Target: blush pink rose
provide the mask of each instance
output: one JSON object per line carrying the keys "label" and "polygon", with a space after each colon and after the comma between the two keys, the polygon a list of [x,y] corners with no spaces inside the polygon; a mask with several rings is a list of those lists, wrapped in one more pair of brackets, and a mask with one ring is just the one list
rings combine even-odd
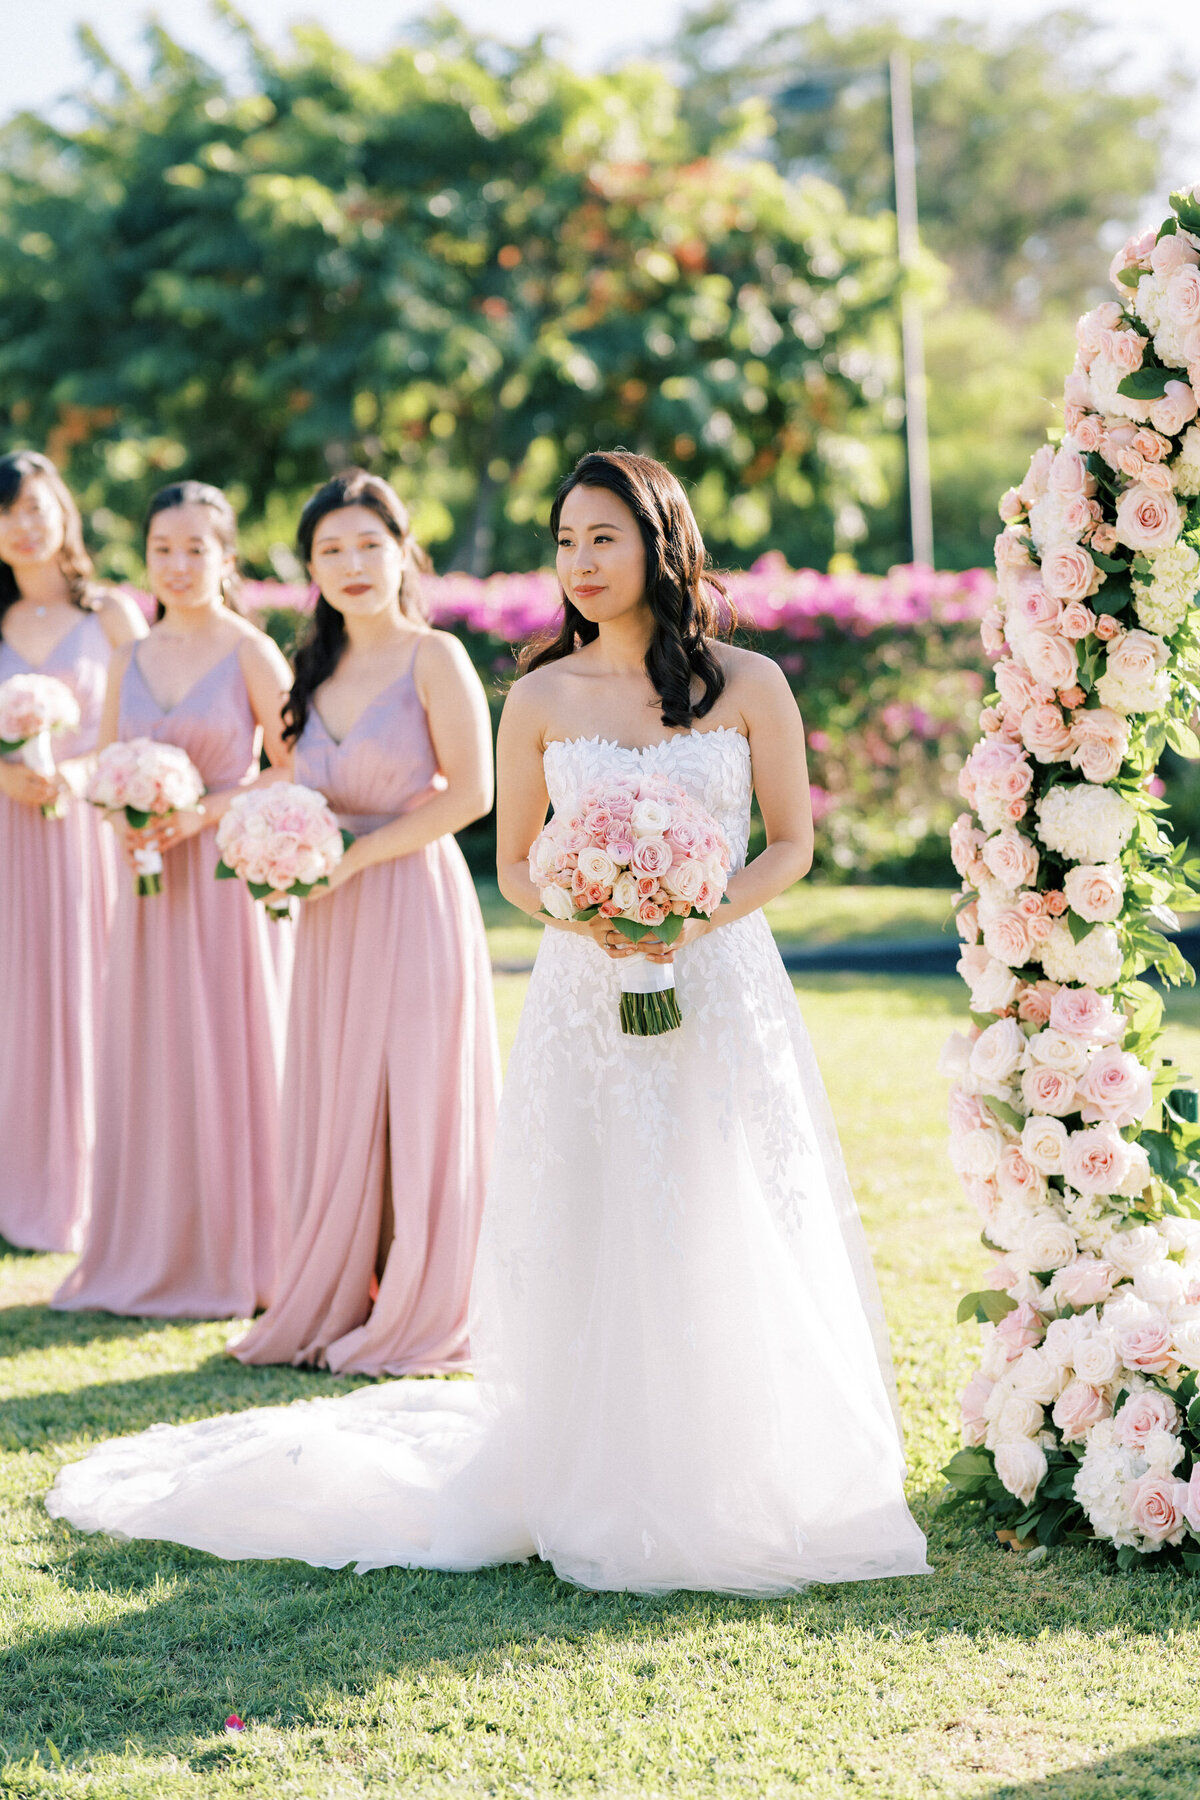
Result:
{"label": "blush pink rose", "polygon": [[964,1440],[971,1445],[982,1444],[987,1434],[986,1403],[995,1384],[980,1372],[976,1372],[963,1392],[961,1400],[961,1412]]}
{"label": "blush pink rose", "polygon": [[988,610],[981,623],[981,637],[985,653],[993,657],[999,655],[1004,648],[1006,641],[1003,618],[998,609],[994,607]]}
{"label": "blush pink rose", "polygon": [[1120,916],[1124,903],[1124,875],[1119,863],[1079,864],[1069,869],[1063,882],[1068,904],[1078,917],[1090,923],[1109,923]]}
{"label": "blush pink rose", "polygon": [[1187,1484],[1170,1477],[1147,1474],[1126,1488],[1125,1495],[1131,1526],[1153,1544],[1176,1543],[1181,1539],[1185,1525],[1184,1510],[1189,1497]]}
{"label": "blush pink rose", "polygon": [[1104,435],[1103,421],[1095,413],[1079,411],[1071,430],[1071,436],[1081,452],[1094,453],[1099,449]]}
{"label": "blush pink rose", "polygon": [[1029,960],[1031,945],[1029,922],[1017,907],[1006,907],[994,915],[983,928],[983,944],[992,956],[1011,967],[1020,967]]}
{"label": "blush pink rose", "polygon": [[1115,525],[1120,541],[1135,551],[1142,552],[1156,550],[1174,542],[1182,528],[1182,515],[1178,504],[1173,497],[1162,494],[1143,483],[1137,483],[1122,494],[1117,504]]}
{"label": "blush pink rose", "polygon": [[1112,1408],[1104,1393],[1078,1378],[1073,1378],[1053,1405],[1052,1418],[1067,1442],[1083,1441],[1094,1425],[1111,1416]]}
{"label": "blush pink rose", "polygon": [[1037,761],[1044,764],[1067,760],[1071,756],[1073,745],[1073,733],[1059,706],[1054,704],[1039,704],[1027,708],[1020,718],[1021,740]]}
{"label": "blush pink rose", "polygon": [[1048,595],[1040,583],[1034,582],[1022,586],[1013,599],[1009,611],[1010,617],[1018,629],[1057,628],[1064,607],[1061,601]]}
{"label": "blush pink rose", "polygon": [[1012,889],[1031,886],[1036,881],[1039,863],[1039,854],[1031,839],[1011,826],[1006,826],[984,843],[981,853],[982,860],[991,874],[1007,888]]}
{"label": "blush pink rose", "polygon": [[1132,630],[1126,632],[1109,646],[1106,656],[1105,673],[1113,675],[1124,684],[1140,685],[1150,681],[1169,659],[1169,651],[1164,640],[1157,635],[1141,630]]}
{"label": "blush pink rose", "polygon": [[1103,784],[1113,780],[1119,771],[1130,741],[1128,721],[1108,707],[1082,708],[1073,715],[1071,728],[1073,745],[1070,761],[1090,781]]}
{"label": "blush pink rose", "polygon": [[672,865],[672,849],[661,836],[646,836],[635,841],[630,862],[631,868],[639,874],[649,877],[661,877],[669,871]]}
{"label": "blush pink rose", "polygon": [[1143,425],[1137,429],[1132,440],[1131,447],[1147,462],[1161,462],[1170,456],[1172,448],[1170,439],[1148,426]]}
{"label": "blush pink rose", "polygon": [[1106,1120],[1120,1128],[1133,1124],[1149,1110],[1153,1099],[1151,1074],[1137,1059],[1113,1046],[1095,1052],[1079,1084],[1079,1096],[1085,1103],[1081,1108],[1081,1116],[1085,1123]]}
{"label": "blush pink rose", "polygon": [[1049,1021],[1054,1028],[1092,1044],[1102,1045],[1121,1041],[1126,1028],[1125,1019],[1115,1011],[1111,998],[1086,987],[1061,987],[1050,1002]]}
{"label": "blush pink rose", "polygon": [[1176,1360],[1170,1327],[1164,1319],[1151,1319],[1130,1326],[1120,1333],[1118,1344],[1123,1364],[1132,1369],[1161,1374],[1171,1369]]}
{"label": "blush pink rose", "polygon": [[1104,1303],[1110,1296],[1118,1279],[1118,1273],[1112,1264],[1100,1258],[1080,1258],[1055,1274],[1053,1288],[1056,1304],[1066,1304],[1078,1311]]}
{"label": "blush pink rose", "polygon": [[1155,1431],[1177,1432],[1179,1425],[1179,1412],[1174,1402],[1167,1396],[1152,1388],[1131,1395],[1117,1414],[1116,1434],[1120,1442],[1127,1448],[1138,1451],[1144,1450],[1147,1438]]}
{"label": "blush pink rose", "polygon": [[1072,601],[1064,607],[1059,623],[1060,634],[1074,642],[1089,636],[1095,629],[1096,617],[1092,610],[1081,601]]}
{"label": "blush pink rose", "polygon": [[1050,549],[1042,560],[1041,575],[1043,585],[1049,594],[1067,603],[1086,600],[1096,593],[1101,583],[1101,574],[1087,550],[1076,544],[1061,544]]}
{"label": "blush pink rose", "polygon": [[1004,1342],[1009,1360],[1014,1360],[1024,1350],[1040,1343],[1045,1333],[1044,1321],[1027,1300],[1005,1315],[996,1328],[997,1334]]}
{"label": "blush pink rose", "polygon": [[1076,1083],[1073,1077],[1059,1069],[1039,1064],[1027,1068],[1022,1075],[1022,1096],[1031,1112],[1060,1118],[1065,1117],[1076,1110]]}
{"label": "blush pink rose", "polygon": [[1064,1174],[1067,1182],[1083,1194],[1111,1195],[1119,1193],[1123,1182],[1130,1172],[1133,1160],[1130,1148],[1112,1123],[1103,1122],[1072,1133],[1069,1138],[1064,1158]]}
{"label": "blush pink rose", "polygon": [[1048,981],[1040,980],[1024,988],[1018,999],[1018,1018],[1024,1022],[1044,1026],[1050,1019],[1053,996],[1058,990],[1057,985]]}
{"label": "blush pink rose", "polygon": [[1075,682],[1078,671],[1077,653],[1074,643],[1057,634],[1038,629],[1027,633],[1018,640],[1017,653],[1039,686],[1055,690],[1070,686]]}
{"label": "blush pink rose", "polygon": [[637,911],[637,916],[640,923],[653,927],[661,924],[667,915],[668,908],[655,900],[645,899],[640,902]]}
{"label": "blush pink rose", "polygon": [[1153,272],[1161,277],[1168,276],[1183,265],[1200,263],[1200,254],[1186,237],[1176,232],[1159,238],[1150,252],[1150,265]]}

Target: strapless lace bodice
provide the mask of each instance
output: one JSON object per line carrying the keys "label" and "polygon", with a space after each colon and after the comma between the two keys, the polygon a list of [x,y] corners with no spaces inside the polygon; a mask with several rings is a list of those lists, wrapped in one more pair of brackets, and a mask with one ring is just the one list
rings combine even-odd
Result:
{"label": "strapless lace bodice", "polygon": [[660,774],[679,785],[713,817],[729,843],[735,870],[744,864],[748,844],[752,779],[748,739],[734,728],[724,727],[693,731],[635,750],[601,737],[554,740],[546,746],[544,761],[547,785],[555,812],[569,811],[586,788],[607,777],[629,773],[631,766],[645,773]]}

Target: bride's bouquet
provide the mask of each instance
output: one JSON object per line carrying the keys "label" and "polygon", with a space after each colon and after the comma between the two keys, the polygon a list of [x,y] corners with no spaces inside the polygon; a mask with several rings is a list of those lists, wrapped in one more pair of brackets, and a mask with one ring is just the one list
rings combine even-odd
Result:
{"label": "bride's bouquet", "polygon": [[[180,747],[146,738],[135,738],[108,744],[99,754],[86,790],[88,801],[108,811],[123,811],[131,828],[143,830],[152,818],[163,818],[175,810],[194,807],[205,792],[203,781],[184,751]],[[160,851],[147,847],[135,850],[136,890],[139,897],[161,893],[163,861]]]}
{"label": "bride's bouquet", "polygon": [[[610,920],[614,929],[635,943],[650,935],[668,944],[676,940],[688,916],[710,917],[724,896],[731,860],[728,846],[715,821],[680,788],[660,776],[606,779],[585,791],[572,815],[553,817],[528,852],[531,877],[540,891],[543,912],[552,919],[589,921],[598,916]],[[639,1036],[657,1035],[680,1026],[681,1017],[675,992],[673,967],[636,956],[619,962],[622,1031]]]}
{"label": "bride's bouquet", "polygon": [[[300,784],[281,783],[249,790],[234,799],[218,825],[217,842],[220,858],[215,875],[220,879],[242,878],[256,900],[277,893],[305,897],[316,887],[325,884],[354,837],[341,828],[322,794]],[[282,906],[267,904],[268,916],[279,921],[291,917],[291,900]]]}
{"label": "bride's bouquet", "polygon": [[[80,707],[70,688],[58,678],[36,673],[12,676],[0,685],[0,755],[18,754],[27,767],[48,779],[55,779],[56,767],[50,741],[52,733],[77,729],[80,723]],[[65,812],[62,802],[57,798],[41,806],[43,815],[51,819],[61,818]]]}

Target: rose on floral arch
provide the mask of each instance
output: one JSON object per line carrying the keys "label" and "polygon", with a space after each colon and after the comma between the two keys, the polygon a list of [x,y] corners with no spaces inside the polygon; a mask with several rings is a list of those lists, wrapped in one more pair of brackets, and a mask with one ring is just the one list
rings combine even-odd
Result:
{"label": "rose on floral arch", "polygon": [[982,1359],[962,1398],[964,1446],[947,1465],[947,1508],[971,1507],[1021,1539],[1094,1538],[1111,1544],[1126,1567],[1151,1556],[1200,1571],[1200,1134],[1161,1046],[1163,1003],[1147,972],[1174,984],[1194,977],[1168,933],[1200,892],[1200,860],[1173,841],[1152,777],[1163,748],[1200,757],[1193,726],[1200,690],[1200,186],[1171,196],[1172,214],[1159,229],[1130,240],[1111,265],[1116,295],[1078,321],[1076,362],[1065,384],[1063,434],[1037,451],[1021,484],[1002,496],[996,554],[999,601],[982,628],[995,679],[959,783],[968,807],[951,832],[951,856],[962,880],[959,969],[970,990],[970,1035],[952,1038],[943,1066],[952,1077],[950,1158],[981,1215],[983,1245],[999,1259],[982,1290],[964,1297],[958,1317],[981,1324]]}

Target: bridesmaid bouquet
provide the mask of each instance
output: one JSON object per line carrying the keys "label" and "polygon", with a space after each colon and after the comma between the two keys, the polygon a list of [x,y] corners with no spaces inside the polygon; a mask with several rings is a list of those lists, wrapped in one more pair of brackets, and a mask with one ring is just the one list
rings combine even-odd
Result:
{"label": "bridesmaid bouquet", "polygon": [[[218,825],[217,844],[221,859],[216,868],[216,879],[243,879],[257,900],[277,892],[304,898],[316,887],[325,884],[354,837],[339,827],[335,816],[321,793],[300,784],[280,783],[248,790],[234,799]],[[268,916],[278,921],[291,917],[291,900],[282,906],[267,904]]]}
{"label": "bridesmaid bouquet", "polygon": [[[604,780],[585,791],[572,815],[553,817],[528,852],[531,878],[540,889],[543,913],[554,919],[588,921],[598,916],[611,920],[613,928],[635,943],[651,934],[667,944],[674,942],[688,916],[710,917],[724,896],[731,861],[728,846],[715,821],[680,788],[660,776]],[[619,1013],[624,1033],[642,1036],[658,1035],[681,1025],[672,965],[653,963],[640,956],[618,964],[622,993]]]}
{"label": "bridesmaid bouquet", "polygon": [[[50,742],[51,733],[78,729],[80,722],[80,707],[70,688],[58,678],[36,673],[12,676],[0,685],[0,755],[18,754],[27,767],[48,779],[55,778],[56,768]],[[63,817],[65,808],[58,798],[41,806],[43,815],[51,820]]]}
{"label": "bridesmaid bouquet", "polygon": [[[109,811],[123,811],[130,826],[140,831],[154,818],[163,818],[176,809],[194,807],[206,791],[199,773],[181,748],[144,737],[110,743],[99,754],[87,788],[88,801]],[[136,891],[140,897],[162,892],[162,855],[157,849],[140,848],[133,853],[137,872]]]}

